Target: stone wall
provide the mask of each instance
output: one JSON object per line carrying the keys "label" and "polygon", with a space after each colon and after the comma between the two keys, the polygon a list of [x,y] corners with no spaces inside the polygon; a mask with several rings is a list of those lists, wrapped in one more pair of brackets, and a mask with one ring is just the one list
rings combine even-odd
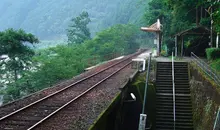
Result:
{"label": "stone wall", "polygon": [[212,130],[214,125],[215,120],[218,108],[220,105],[220,88],[212,81],[198,68],[193,64],[191,64],[189,65],[190,73],[190,86],[192,98],[193,111],[193,115],[194,125],[195,130]]}

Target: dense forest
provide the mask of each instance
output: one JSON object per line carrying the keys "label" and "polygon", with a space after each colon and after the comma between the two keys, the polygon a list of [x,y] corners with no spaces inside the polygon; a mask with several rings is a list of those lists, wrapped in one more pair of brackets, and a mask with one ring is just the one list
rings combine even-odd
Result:
{"label": "dense forest", "polygon": [[[153,0],[149,2],[148,8],[145,12],[144,21],[149,25],[155,22],[156,19],[160,19],[163,26],[163,38],[162,45],[163,43],[163,48],[162,52],[165,52],[164,55],[170,55],[172,50],[174,52],[174,45],[175,39],[174,35],[183,31],[191,29],[198,27],[203,27],[208,30],[212,31],[213,39],[211,46],[211,40],[210,35],[206,36],[202,35],[198,36],[185,36],[184,47],[186,51],[185,53],[190,52],[204,53],[202,56],[206,56],[209,61],[210,65],[218,72],[220,72],[220,51],[219,46],[216,45],[216,36],[220,34],[220,0],[177,0],[179,1],[173,0]],[[201,52],[204,48],[206,52]],[[207,47],[210,49],[206,49]]]}
{"label": "dense forest", "polygon": [[[146,23],[151,24],[155,22],[155,19],[160,19],[163,26],[163,43],[169,48],[168,52],[170,55],[170,52],[174,50],[173,49],[175,38],[174,40],[174,35],[182,31],[200,26],[202,26],[210,29],[211,27],[211,20],[213,20],[213,34],[216,34],[215,35],[220,33],[220,4],[219,0],[177,0],[179,1],[173,0],[152,0],[149,4],[148,10],[147,10],[145,14],[145,18],[144,18]],[[185,43],[185,48],[187,48],[191,46],[195,46],[199,41],[200,43],[203,36],[199,36],[197,37],[188,37],[188,40],[186,45]]]}
{"label": "dense forest", "polygon": [[[5,103],[22,97],[29,94],[51,86],[58,82],[71,78],[83,72],[85,68],[116,57],[117,56],[133,53],[139,48],[141,42],[144,42],[148,35],[140,31],[138,26],[133,24],[117,24],[101,31],[92,37],[89,25],[93,21],[88,12],[84,11],[77,16],[71,19],[66,30],[67,41],[61,45],[54,47],[43,49],[33,49],[34,46],[40,42],[38,38],[32,34],[28,33],[21,29],[18,30],[14,29],[10,29],[0,32],[0,40],[1,46],[0,53],[2,57],[0,62],[1,66],[1,87],[3,88],[1,92],[4,96],[4,101]],[[148,44],[150,48],[153,45]]]}
{"label": "dense forest", "polygon": [[[141,46],[146,45],[149,49],[155,46],[147,39],[154,39],[153,35],[144,33],[140,31],[140,26],[148,26],[156,22],[157,18],[161,20],[163,31],[162,50],[167,57],[174,49],[174,44],[175,38],[172,36],[184,30],[200,26],[204,26],[211,29],[211,19],[213,22],[213,34],[218,35],[220,32],[220,2],[217,0],[213,1],[195,0],[183,0],[179,1],[169,0],[153,0],[149,1],[137,0],[107,0],[75,1],[61,0],[57,1],[53,0],[49,1],[23,0],[18,1],[4,0],[0,4],[0,9],[3,15],[0,16],[0,45],[0,56],[6,55],[8,57],[2,58],[0,62],[1,94],[4,95],[4,101],[5,103],[19,98],[47,87],[51,87],[54,84],[63,80],[69,79],[83,72],[85,68],[113,58],[115,54],[121,55],[133,53]],[[68,40],[60,42],[63,44],[57,46],[43,49],[39,49],[33,48],[43,39],[51,39],[56,41],[49,43],[53,45],[64,36]],[[194,47],[201,41],[201,37],[188,37],[184,48]],[[219,59],[214,59],[211,64],[220,71],[219,64]],[[6,29],[9,27],[15,29]]]}
{"label": "dense forest", "polygon": [[46,0],[21,0],[17,1],[11,0],[1,0],[0,5],[0,13],[1,11],[0,19],[0,30],[4,30],[8,28],[13,28],[17,29],[21,28],[28,32],[32,33],[41,39],[52,40],[58,40],[66,38],[66,29],[71,19],[79,15],[82,11],[86,11],[89,13],[91,20],[89,27],[91,31],[92,36],[95,36],[96,32],[98,32],[111,26],[115,24],[139,23],[140,20],[144,12],[144,9],[147,4],[138,0],[85,0]]}

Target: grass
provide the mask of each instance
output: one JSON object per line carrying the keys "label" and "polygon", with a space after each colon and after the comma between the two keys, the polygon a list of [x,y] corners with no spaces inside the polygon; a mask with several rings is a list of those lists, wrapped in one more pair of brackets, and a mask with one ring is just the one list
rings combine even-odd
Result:
{"label": "grass", "polygon": [[210,66],[217,71],[218,74],[220,74],[220,58],[212,61],[211,60]]}

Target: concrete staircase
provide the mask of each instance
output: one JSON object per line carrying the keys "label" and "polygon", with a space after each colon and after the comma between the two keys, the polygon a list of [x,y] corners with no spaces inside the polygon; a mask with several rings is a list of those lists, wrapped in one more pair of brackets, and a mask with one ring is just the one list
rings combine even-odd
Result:
{"label": "concrete staircase", "polygon": [[[174,123],[173,104],[173,95],[172,74],[172,63],[170,62],[157,62],[157,67],[156,88],[156,130],[174,130]],[[174,63],[175,81],[175,96],[176,100],[175,104],[176,120],[175,126],[176,130],[193,130],[192,111],[191,99],[190,92],[188,74],[188,63],[184,62],[176,62]]]}

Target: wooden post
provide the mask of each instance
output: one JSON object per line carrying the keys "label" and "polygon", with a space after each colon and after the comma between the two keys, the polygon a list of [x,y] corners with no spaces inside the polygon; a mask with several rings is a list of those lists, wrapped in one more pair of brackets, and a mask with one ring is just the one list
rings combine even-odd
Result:
{"label": "wooden post", "polygon": [[203,7],[201,5],[201,12],[200,21],[203,17]]}
{"label": "wooden post", "polygon": [[196,25],[198,28],[199,24],[198,11],[198,7],[196,7]]}
{"label": "wooden post", "polygon": [[159,44],[160,48],[159,49],[161,50],[159,50],[161,54],[162,46],[162,35],[160,31],[159,33]]}
{"label": "wooden post", "polygon": [[160,33],[158,32],[156,32],[157,37],[156,35],[157,39],[156,40],[157,42],[157,56],[160,56]]}
{"label": "wooden post", "polygon": [[184,36],[182,34],[181,39],[181,57],[183,57],[183,53],[184,45]]}

